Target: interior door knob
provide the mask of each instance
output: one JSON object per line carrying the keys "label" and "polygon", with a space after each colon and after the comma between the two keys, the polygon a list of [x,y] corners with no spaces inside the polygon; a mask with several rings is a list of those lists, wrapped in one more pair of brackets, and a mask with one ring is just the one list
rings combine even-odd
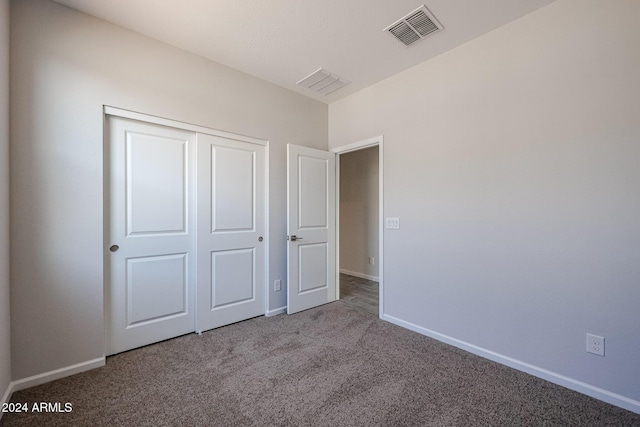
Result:
{"label": "interior door knob", "polygon": [[261,235],[258,239],[259,242],[262,242],[263,241],[263,237]]}
{"label": "interior door knob", "polygon": [[108,249],[112,252],[116,252],[119,248],[119,246],[117,245],[113,245]]}

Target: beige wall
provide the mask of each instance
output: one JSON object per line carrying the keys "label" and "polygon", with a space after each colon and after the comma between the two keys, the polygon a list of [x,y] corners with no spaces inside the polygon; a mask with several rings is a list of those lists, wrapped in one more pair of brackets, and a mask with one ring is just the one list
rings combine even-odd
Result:
{"label": "beige wall", "polygon": [[[549,6],[329,106],[329,146],[336,147],[383,133],[385,145],[385,216],[400,217],[401,229],[384,231],[384,317],[527,371],[640,411],[640,309],[640,221],[640,25],[640,1],[558,0]],[[606,356],[602,358],[585,352],[586,332],[606,337]]]}
{"label": "beige wall", "polygon": [[[286,229],[286,143],[292,143],[326,149],[328,125],[326,105],[220,65],[48,1],[40,0],[20,0],[12,2],[11,51],[11,109],[12,272],[12,342],[13,378],[18,379],[98,358],[104,354],[103,331],[103,127],[102,106],[107,105],[270,140],[270,280],[285,279]],[[286,306],[285,290],[275,293],[269,285],[270,309]]]}
{"label": "beige wall", "polygon": [[[379,224],[378,219],[379,213],[378,174],[379,164],[378,147],[371,147],[366,149],[340,155],[340,271],[345,273],[376,280],[378,276],[378,246]],[[374,257],[374,264],[369,264],[369,257]]]}
{"label": "beige wall", "polygon": [[8,388],[11,378],[10,343],[10,306],[9,285],[10,281],[9,264],[9,43],[9,23],[10,19],[9,10],[9,0],[0,0],[0,404]]}

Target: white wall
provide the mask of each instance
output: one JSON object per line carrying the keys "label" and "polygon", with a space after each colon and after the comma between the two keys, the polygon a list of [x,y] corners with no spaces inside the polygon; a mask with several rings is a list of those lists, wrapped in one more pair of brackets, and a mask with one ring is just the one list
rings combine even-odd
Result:
{"label": "white wall", "polygon": [[[326,149],[328,126],[326,105],[209,61],[48,1],[20,0],[12,3],[11,76],[12,245],[12,341],[13,379],[19,379],[100,357],[103,353],[103,161],[102,108],[103,104],[270,140],[270,280],[285,279],[286,221],[285,206],[286,142]],[[286,305],[285,291],[273,293],[270,286],[271,309]]]}
{"label": "white wall", "polygon": [[0,0],[0,404],[8,388],[11,380],[10,339],[10,304],[9,283],[10,279],[9,266],[9,43],[10,45],[9,34],[10,11],[9,0]]}
{"label": "white wall", "polygon": [[[401,229],[385,231],[384,314],[424,332],[493,352],[504,361],[503,355],[542,374],[547,369],[559,383],[565,375],[573,387],[615,393],[615,399],[640,412],[640,186],[640,25],[640,1],[560,0],[536,12],[329,106],[329,145],[334,148],[383,133],[385,144],[385,216],[400,217]],[[606,336],[606,358],[585,353],[585,333]]]}
{"label": "white wall", "polygon": [[[374,278],[378,278],[378,242],[379,228],[378,216],[379,212],[378,173],[379,163],[378,148],[377,146],[340,155],[340,270],[347,273]],[[369,256],[374,258],[374,264],[368,264]]]}

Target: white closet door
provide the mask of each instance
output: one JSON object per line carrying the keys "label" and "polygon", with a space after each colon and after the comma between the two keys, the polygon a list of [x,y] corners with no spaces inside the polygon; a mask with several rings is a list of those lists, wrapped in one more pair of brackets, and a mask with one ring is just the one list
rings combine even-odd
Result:
{"label": "white closet door", "polygon": [[195,325],[195,207],[195,165],[196,133],[109,116],[109,215],[110,227],[108,239],[106,304],[107,316],[107,354],[113,354],[194,331]]}
{"label": "white closet door", "polygon": [[287,153],[288,157],[287,182],[288,236],[288,275],[287,312],[291,314],[336,300],[336,277],[335,248],[336,244],[335,215],[335,154],[315,149],[289,144]]}
{"label": "white closet door", "polygon": [[265,228],[265,146],[198,133],[198,250],[197,331],[203,331],[264,314],[265,310],[265,254],[266,249]]}

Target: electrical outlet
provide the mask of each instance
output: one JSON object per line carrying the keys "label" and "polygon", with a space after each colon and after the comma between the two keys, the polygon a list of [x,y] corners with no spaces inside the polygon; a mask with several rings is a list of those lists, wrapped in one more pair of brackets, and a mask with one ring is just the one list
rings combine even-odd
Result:
{"label": "electrical outlet", "polygon": [[399,229],[400,225],[399,218],[395,217],[389,217],[385,218],[385,228],[390,229]]}
{"label": "electrical outlet", "polygon": [[281,291],[281,289],[282,281],[279,279],[274,281],[274,291],[279,292],[277,291]]}
{"label": "electrical outlet", "polygon": [[591,334],[586,334],[586,350],[587,352],[601,356],[604,356],[605,346],[605,337],[598,336]]}
{"label": "electrical outlet", "polygon": [[369,257],[368,262],[371,265],[375,265],[375,258],[373,257]]}

